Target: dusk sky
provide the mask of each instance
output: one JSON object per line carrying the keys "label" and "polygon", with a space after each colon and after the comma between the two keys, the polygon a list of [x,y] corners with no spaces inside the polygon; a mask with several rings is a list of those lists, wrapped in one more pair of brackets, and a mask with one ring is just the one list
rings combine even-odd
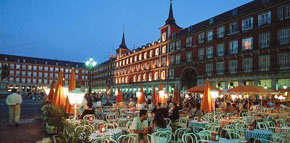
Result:
{"label": "dusk sky", "polygon": [[[115,54],[115,50],[120,44],[124,25],[126,43],[129,49],[133,49],[152,42],[154,40],[158,40],[160,33],[158,28],[164,25],[168,15],[170,0],[0,0],[0,14],[1,18],[0,25],[0,53],[5,54],[34,57],[83,62],[90,57],[94,58],[100,63],[109,59],[109,54]],[[173,0],[173,10],[176,23],[183,28],[187,27],[232,9],[253,0]]]}

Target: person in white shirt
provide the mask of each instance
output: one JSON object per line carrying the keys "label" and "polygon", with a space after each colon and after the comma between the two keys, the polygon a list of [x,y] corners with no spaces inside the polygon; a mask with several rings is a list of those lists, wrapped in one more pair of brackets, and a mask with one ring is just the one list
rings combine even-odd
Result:
{"label": "person in white shirt", "polygon": [[22,103],[22,99],[21,95],[20,95],[16,93],[17,91],[16,89],[12,89],[12,94],[8,95],[6,99],[6,103],[9,107],[9,118],[10,126],[16,125],[14,126],[18,127],[19,123],[21,110],[20,105]]}
{"label": "person in white shirt", "polygon": [[135,103],[131,97],[128,105],[130,107],[128,108],[133,108],[135,105]]}

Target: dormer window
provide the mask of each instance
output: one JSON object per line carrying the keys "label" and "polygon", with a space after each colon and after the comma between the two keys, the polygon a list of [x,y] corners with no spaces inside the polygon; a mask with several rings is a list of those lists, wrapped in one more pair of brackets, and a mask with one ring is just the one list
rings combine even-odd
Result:
{"label": "dormer window", "polygon": [[56,63],[56,66],[58,66],[58,63]]}
{"label": "dormer window", "polygon": [[158,56],[159,54],[159,48],[156,48],[155,51],[155,55]]}
{"label": "dormer window", "polygon": [[209,24],[213,24],[214,22],[214,18],[210,18],[212,19],[209,19]]}
{"label": "dormer window", "polygon": [[27,60],[23,59],[23,63],[27,62],[25,61]]}
{"label": "dormer window", "polygon": [[237,9],[233,9],[232,12],[232,16],[234,16],[238,14],[238,9],[236,8]]}
{"label": "dormer window", "polygon": [[20,62],[20,59],[17,59],[17,62]]}
{"label": "dormer window", "polygon": [[161,39],[162,37],[162,42],[165,41],[166,41],[166,32],[164,32],[163,34],[162,32],[162,36]]}

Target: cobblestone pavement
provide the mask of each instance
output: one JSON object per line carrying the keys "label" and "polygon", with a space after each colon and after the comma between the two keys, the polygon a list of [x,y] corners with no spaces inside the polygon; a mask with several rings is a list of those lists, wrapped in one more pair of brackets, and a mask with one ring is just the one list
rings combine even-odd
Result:
{"label": "cobblestone pavement", "polygon": [[40,117],[40,107],[39,102],[26,99],[24,99],[24,101],[21,105],[21,116],[20,123],[19,127],[12,127],[7,124],[9,124],[8,107],[5,103],[5,99],[0,99],[0,143],[33,143],[36,141],[48,136],[48,135],[45,134],[45,129],[39,119]]}

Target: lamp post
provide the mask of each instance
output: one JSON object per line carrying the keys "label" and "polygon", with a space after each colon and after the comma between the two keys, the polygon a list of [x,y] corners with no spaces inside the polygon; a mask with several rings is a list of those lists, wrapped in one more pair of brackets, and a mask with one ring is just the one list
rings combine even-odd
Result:
{"label": "lamp post", "polygon": [[97,64],[97,62],[93,60],[95,59],[91,58],[93,57],[89,58],[90,59],[86,61],[85,64],[87,69],[89,69],[89,96],[91,93],[91,89],[92,91],[91,87],[92,89],[92,70]]}
{"label": "lamp post", "polygon": [[70,92],[69,92],[68,96],[70,104],[73,105],[74,105],[74,123],[76,123],[76,119],[77,119],[76,115],[77,107],[79,104],[80,106],[84,98],[84,96],[85,94],[79,90],[77,89],[74,90]]}
{"label": "lamp post", "polygon": [[216,90],[211,90],[210,92],[212,99],[213,97],[214,106],[213,104],[214,112],[214,124],[216,119],[215,114],[215,100],[218,96],[218,91]]}

